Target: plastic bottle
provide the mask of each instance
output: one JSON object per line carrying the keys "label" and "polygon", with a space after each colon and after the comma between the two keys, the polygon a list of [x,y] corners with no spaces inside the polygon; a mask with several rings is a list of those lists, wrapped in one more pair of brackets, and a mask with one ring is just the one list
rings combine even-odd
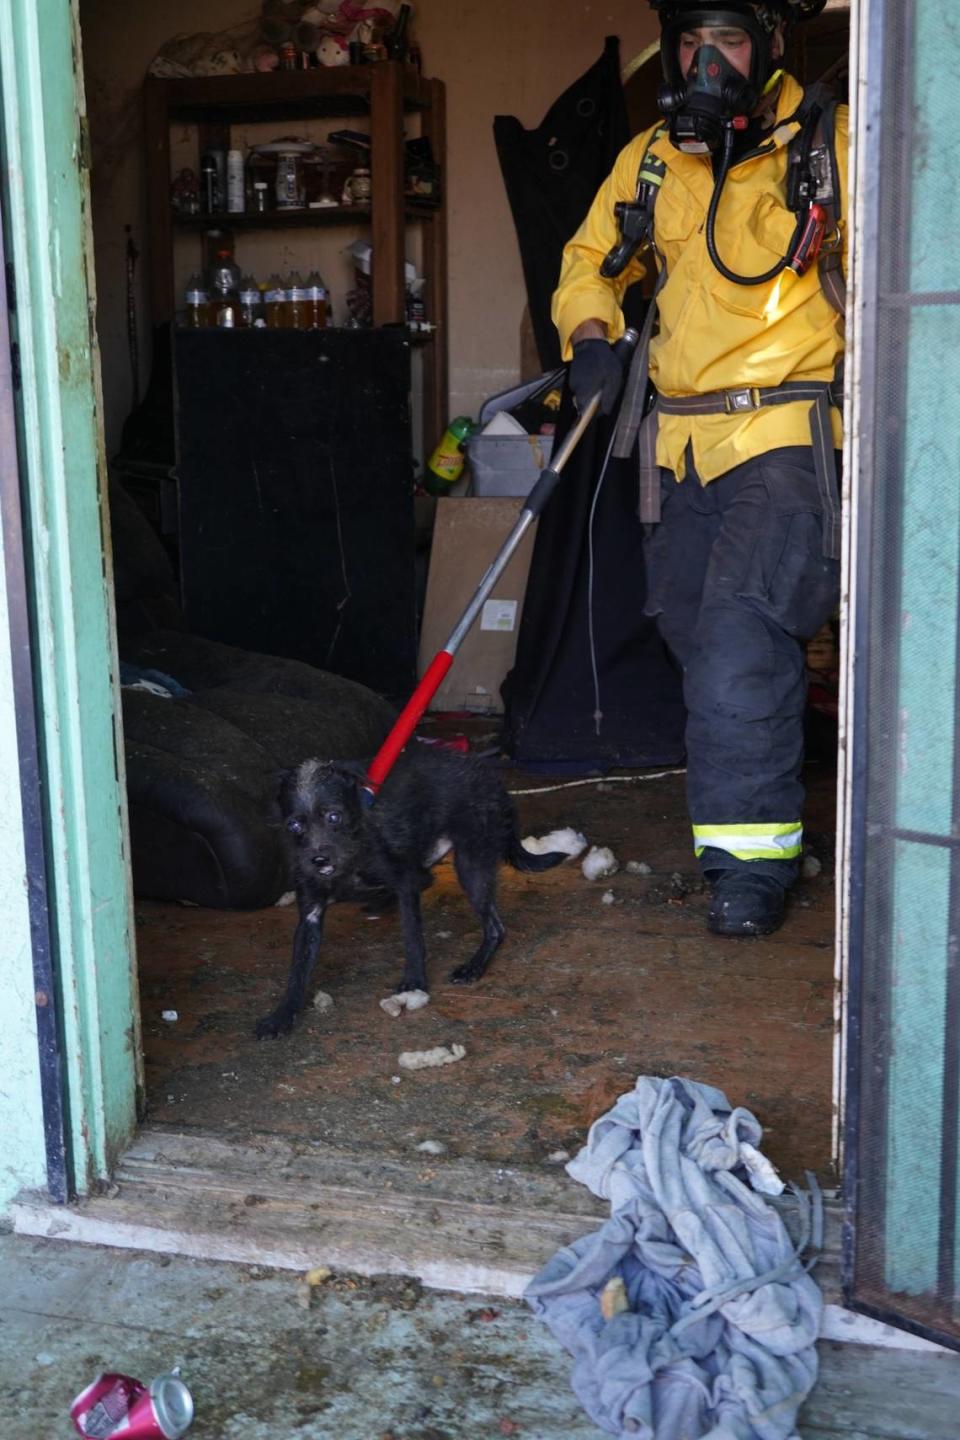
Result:
{"label": "plastic bottle", "polygon": [[246,328],[262,328],[265,324],[261,294],[260,290],[252,276],[242,276],[240,284],[240,290],[239,294],[241,311],[241,324]]}
{"label": "plastic bottle", "polygon": [[230,149],[226,155],[227,211],[231,213],[243,213],[245,209],[245,172],[243,152],[238,149]]}
{"label": "plastic bottle", "polygon": [[325,328],[327,324],[328,304],[328,293],[319,273],[314,269],[307,275],[305,283],[305,328],[314,329]]}
{"label": "plastic bottle", "polygon": [[451,421],[429,459],[425,477],[425,486],[429,494],[444,495],[460,477],[464,467],[464,448],[466,441],[475,429],[474,423],[468,416],[459,416]]}
{"label": "plastic bottle", "polygon": [[206,328],[210,325],[209,304],[209,294],[200,276],[194,273],[187,282],[185,293],[185,323],[188,328]]}
{"label": "plastic bottle", "polygon": [[284,313],[286,302],[283,281],[278,273],[274,273],[269,278],[264,296],[264,306],[266,323],[268,328],[284,328]]}
{"label": "plastic bottle", "polygon": [[293,271],[289,279],[287,317],[287,325],[293,329],[307,329],[307,293],[302,276],[298,271]]}
{"label": "plastic bottle", "polygon": [[402,61],[407,57],[408,43],[408,26],[411,14],[412,6],[406,2],[400,5],[399,13],[392,29],[386,36],[386,48],[389,59],[396,61]]}
{"label": "plastic bottle", "polygon": [[229,248],[224,246],[217,250],[210,278],[211,312],[212,323],[221,328],[237,328],[241,325],[240,272]]}

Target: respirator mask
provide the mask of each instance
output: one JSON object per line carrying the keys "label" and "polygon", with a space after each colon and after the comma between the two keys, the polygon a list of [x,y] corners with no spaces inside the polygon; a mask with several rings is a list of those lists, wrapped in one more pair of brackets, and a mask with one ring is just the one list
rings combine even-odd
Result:
{"label": "respirator mask", "polygon": [[[773,33],[780,17],[774,8],[735,1],[725,6],[691,6],[667,1],[660,7],[662,28],[661,51],[664,81],[658,96],[661,112],[668,118],[670,138],[675,147],[691,154],[719,151],[725,130],[744,127],[761,98],[775,81],[777,74],[771,48]],[[686,77],[683,73],[680,56],[681,37],[686,33],[704,28],[745,32],[751,43],[750,73],[742,75],[717,46],[705,42],[696,52]]]}

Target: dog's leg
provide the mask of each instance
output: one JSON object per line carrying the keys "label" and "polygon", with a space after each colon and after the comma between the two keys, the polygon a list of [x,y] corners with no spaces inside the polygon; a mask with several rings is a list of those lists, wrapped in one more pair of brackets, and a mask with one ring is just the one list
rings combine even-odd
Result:
{"label": "dog's leg", "polygon": [[428,990],[425,960],[425,947],[423,935],[419,894],[421,873],[417,872],[412,878],[412,882],[400,888],[397,893],[400,907],[405,956],[404,970],[397,991]]}
{"label": "dog's leg", "polygon": [[495,905],[496,874],[493,865],[478,857],[473,857],[465,846],[455,852],[455,869],[461,885],[471,905],[481,922],[483,933],[481,945],[470,959],[447,976],[451,982],[457,984],[471,983],[481,978],[504,937],[505,929]]}
{"label": "dog's leg", "polygon": [[306,989],[315,966],[322,938],[324,914],[324,907],[317,903],[301,917],[294,936],[293,955],[285,996],[275,1010],[257,1022],[255,1028],[257,1038],[276,1037],[291,1030],[296,1016],[303,1007]]}

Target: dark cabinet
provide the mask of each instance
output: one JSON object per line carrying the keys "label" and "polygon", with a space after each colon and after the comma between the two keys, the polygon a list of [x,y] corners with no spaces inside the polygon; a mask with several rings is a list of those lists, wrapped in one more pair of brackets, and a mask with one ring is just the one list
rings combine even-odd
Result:
{"label": "dark cabinet", "polygon": [[188,626],[206,637],[258,651],[297,658],[356,680],[394,698],[404,699],[416,680],[413,466],[409,397],[410,346],[402,325],[368,330],[272,331],[180,330],[174,336],[182,591]]}

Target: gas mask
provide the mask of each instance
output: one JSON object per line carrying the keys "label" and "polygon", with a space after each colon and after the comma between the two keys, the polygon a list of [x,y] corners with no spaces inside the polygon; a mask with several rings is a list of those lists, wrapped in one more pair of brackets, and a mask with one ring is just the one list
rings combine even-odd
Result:
{"label": "gas mask", "polygon": [[[772,53],[772,38],[781,15],[772,5],[733,0],[718,6],[687,4],[680,0],[659,0],[662,28],[661,51],[664,81],[658,97],[662,113],[669,119],[670,139],[677,148],[694,154],[718,151],[726,128],[737,121],[744,125],[777,74]],[[704,43],[696,53],[687,76],[683,75],[680,58],[680,44],[683,33],[703,29],[735,29],[746,33],[751,43],[750,73],[744,77],[717,47]]]}
{"label": "gas mask", "polygon": [[705,43],[696,52],[682,92],[664,87],[660,96],[661,107],[669,119],[670,138],[675,147],[688,153],[714,152],[720,149],[725,129],[744,116],[744,124],[758,102],[759,95],[753,83],[733,67],[720,50]]}

